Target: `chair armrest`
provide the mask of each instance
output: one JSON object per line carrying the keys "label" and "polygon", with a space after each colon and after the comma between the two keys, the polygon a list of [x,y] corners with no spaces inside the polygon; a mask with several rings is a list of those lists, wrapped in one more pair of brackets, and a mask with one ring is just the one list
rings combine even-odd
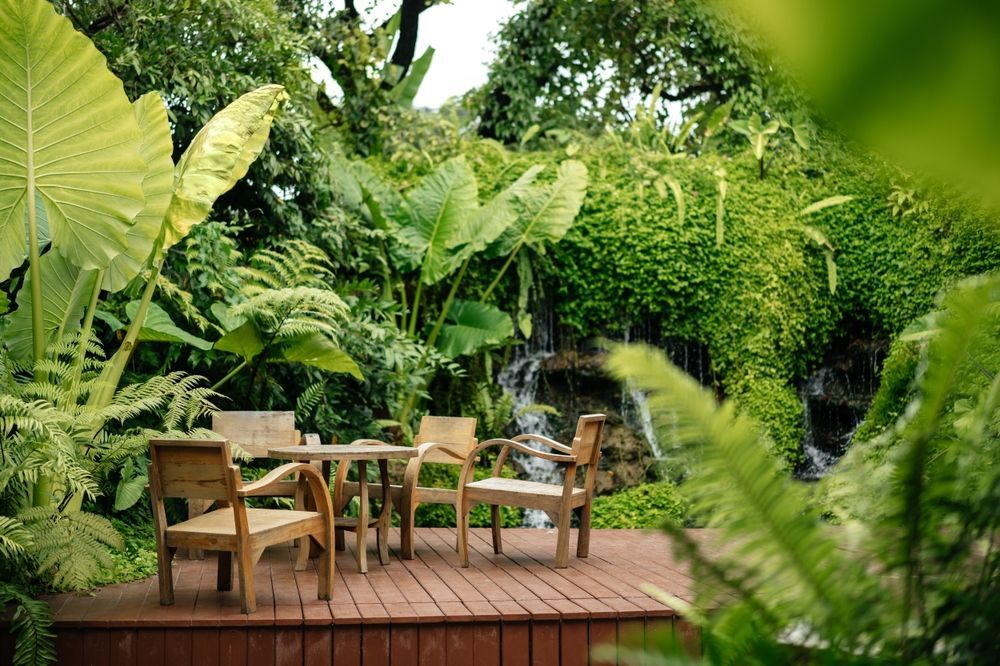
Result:
{"label": "chair armrest", "polygon": [[[422,461],[426,454],[432,450],[449,446],[449,444],[433,442],[426,442],[416,447],[419,453],[417,457],[410,461],[417,460]],[[466,457],[458,454],[449,448],[443,448],[444,452],[458,461],[465,461]]]}
{"label": "chair armrest", "polygon": [[309,463],[297,463],[293,462],[284,464],[273,470],[257,481],[244,485],[238,489],[236,493],[238,497],[246,497],[253,496],[266,489],[274,485],[290,474],[297,472],[310,472],[313,474],[318,474],[315,469]]}
{"label": "chair armrest", "polygon": [[304,433],[301,437],[302,442],[307,445],[319,445],[322,443],[319,434],[315,433]]}
{"label": "chair armrest", "polygon": [[555,462],[564,463],[575,463],[577,459],[574,455],[548,453],[534,449],[522,443],[515,438],[514,440],[499,438],[495,438],[487,441],[479,445],[470,453],[469,458],[471,459],[477,456],[479,452],[487,448],[498,446],[516,450],[526,454]]}
{"label": "chair armrest", "polygon": [[537,434],[521,434],[512,438],[513,441],[518,442],[533,441],[544,445],[563,454],[571,454],[573,449],[547,437]]}
{"label": "chair armrest", "polygon": [[365,438],[354,440],[345,446],[358,445],[387,445],[387,442],[375,439],[370,439]]}
{"label": "chair armrest", "polygon": [[478,454],[485,449],[498,446],[503,447],[493,471],[493,476],[498,476],[503,463],[506,459],[507,453],[512,449],[537,457],[555,462],[571,464],[576,464],[576,456],[545,453],[531,448],[519,442],[507,439],[498,438],[489,440],[478,445],[471,451],[460,473],[456,501],[456,509],[460,508],[464,488],[470,480],[473,467],[478,458]]}
{"label": "chair armrest", "polygon": [[456,459],[457,462],[466,462],[466,457],[458,454],[449,448],[443,448],[449,445],[442,443],[426,442],[416,447],[418,451],[418,455],[408,461],[404,474],[401,497],[403,497],[405,502],[407,498],[412,498],[414,491],[418,485],[419,477],[419,473],[425,457],[429,452],[437,449],[441,449],[448,455]]}

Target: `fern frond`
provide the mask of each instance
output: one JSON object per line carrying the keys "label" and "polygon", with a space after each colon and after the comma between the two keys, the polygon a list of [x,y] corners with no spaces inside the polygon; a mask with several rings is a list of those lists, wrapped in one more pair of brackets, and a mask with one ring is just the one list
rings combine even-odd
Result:
{"label": "fern frond", "polygon": [[312,384],[305,389],[299,396],[296,401],[295,412],[297,420],[304,421],[324,397],[325,382],[321,381]]}
{"label": "fern frond", "polygon": [[37,666],[55,662],[56,654],[54,640],[56,635],[50,630],[53,620],[51,608],[45,602],[33,599],[30,595],[16,586],[6,583],[0,583],[0,609],[12,602],[16,605],[11,620],[11,630],[15,635],[15,651],[12,666]]}
{"label": "fern frond", "polygon": [[806,493],[800,485],[789,480],[762,443],[762,436],[756,425],[729,402],[717,407],[713,396],[669,362],[662,353],[643,346],[619,347],[608,360],[608,369],[618,379],[630,381],[647,394],[655,425],[664,432],[673,425],[673,436],[692,447],[698,472],[684,484],[685,492],[697,510],[707,517],[708,525],[720,528],[721,538],[736,545],[724,558],[744,572],[744,584],[779,618],[807,618],[819,626],[840,628],[831,641],[852,636],[854,603],[846,597],[846,590],[866,590],[865,572],[858,562],[844,558],[835,539],[823,530],[817,516],[802,508],[808,506]]}

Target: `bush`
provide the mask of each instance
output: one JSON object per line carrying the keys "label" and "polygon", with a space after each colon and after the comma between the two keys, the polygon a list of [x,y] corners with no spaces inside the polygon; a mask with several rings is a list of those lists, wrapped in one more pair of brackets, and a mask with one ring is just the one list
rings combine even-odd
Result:
{"label": "bush", "polygon": [[596,496],[593,501],[592,516],[592,527],[596,529],[621,528],[629,529],[642,528],[658,528],[669,522],[680,524],[684,523],[688,510],[688,503],[679,493],[677,486],[667,482],[659,482],[629,488],[610,495]]}
{"label": "bush", "polygon": [[[649,330],[652,340],[677,339],[701,343],[708,349],[718,393],[732,397],[764,426],[776,449],[790,467],[797,461],[802,431],[802,407],[793,387],[819,365],[832,341],[854,323],[889,338],[930,307],[936,293],[959,278],[1000,266],[1000,235],[993,216],[956,197],[923,188],[905,210],[890,205],[890,197],[906,179],[870,157],[859,156],[832,141],[820,138],[809,153],[778,153],[763,180],[751,155],[673,155],[609,138],[583,143],[575,157],[585,162],[592,178],[579,218],[555,252],[533,258],[549,299],[554,303],[564,345],[597,336],[634,338]],[[566,156],[563,149],[518,154],[483,140],[466,148],[482,182],[502,188],[532,162],[553,165]],[[834,294],[829,288],[827,268],[821,248],[804,231],[806,223],[822,232],[833,246],[838,278]],[[811,203],[837,194],[855,197],[849,202],[803,216],[799,212]],[[725,170],[724,241],[716,245],[719,174]],[[509,311],[514,311],[519,285],[511,271],[503,296]],[[676,199],[664,179],[674,178],[683,194],[684,216],[680,218]]]}

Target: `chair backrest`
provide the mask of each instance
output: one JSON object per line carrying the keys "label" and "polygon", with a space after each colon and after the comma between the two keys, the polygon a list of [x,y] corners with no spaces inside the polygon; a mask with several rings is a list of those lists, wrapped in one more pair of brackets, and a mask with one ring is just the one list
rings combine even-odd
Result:
{"label": "chair backrest", "polygon": [[603,429],[606,418],[604,414],[582,415],[578,420],[577,429],[572,442],[572,452],[577,458],[579,465],[596,465],[600,456],[600,449],[602,442]]}
{"label": "chair backrest", "polygon": [[295,428],[294,411],[222,411],[213,415],[212,430],[224,438],[234,443],[255,458],[267,457],[268,448],[298,445],[300,437]]}
{"label": "chair backrest", "polygon": [[230,499],[240,481],[233,465],[228,442],[221,440],[151,439],[150,443],[151,463],[149,469],[150,489],[156,501],[169,497],[180,497],[193,499],[222,500]]}
{"label": "chair backrest", "polygon": [[463,464],[468,455],[476,446],[478,442],[475,436],[477,419],[469,417],[458,417],[424,416],[421,421],[419,431],[414,440],[414,446],[429,442],[445,444],[445,448],[462,458],[457,459],[444,451],[435,449],[429,452],[423,462],[440,463]]}

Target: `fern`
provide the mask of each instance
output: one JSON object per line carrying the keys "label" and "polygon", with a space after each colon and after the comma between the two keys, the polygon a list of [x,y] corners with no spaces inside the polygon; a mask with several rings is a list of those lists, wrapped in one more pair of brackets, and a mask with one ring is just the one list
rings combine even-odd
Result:
{"label": "fern", "polygon": [[53,622],[51,609],[45,602],[33,599],[23,590],[11,584],[0,582],[0,610],[11,603],[16,605],[10,621],[10,631],[16,635],[13,666],[37,666],[55,662],[56,656],[54,643],[55,635],[50,629]]}
{"label": "fern", "polygon": [[[674,367],[658,352],[638,347],[619,348],[608,363],[612,373],[646,391],[657,427],[676,425],[675,433],[688,447],[693,475],[681,488],[727,546],[722,554],[708,553],[682,530],[672,530],[677,555],[691,562],[698,589],[695,619],[700,618],[705,658],[713,663],[972,663],[992,661],[1000,646],[994,626],[1000,611],[1000,510],[1000,297],[1000,277],[965,281],[942,300],[936,331],[923,338],[923,357],[915,399],[894,428],[874,442],[857,444],[827,484],[845,526],[836,532],[822,526],[802,486],[788,478],[767,454],[756,425],[731,404],[716,405],[713,397]],[[671,656],[664,663],[681,663]]]}
{"label": "fern", "polygon": [[312,384],[302,391],[296,401],[295,413],[297,421],[304,422],[317,406],[324,397],[325,382],[321,381]]}

